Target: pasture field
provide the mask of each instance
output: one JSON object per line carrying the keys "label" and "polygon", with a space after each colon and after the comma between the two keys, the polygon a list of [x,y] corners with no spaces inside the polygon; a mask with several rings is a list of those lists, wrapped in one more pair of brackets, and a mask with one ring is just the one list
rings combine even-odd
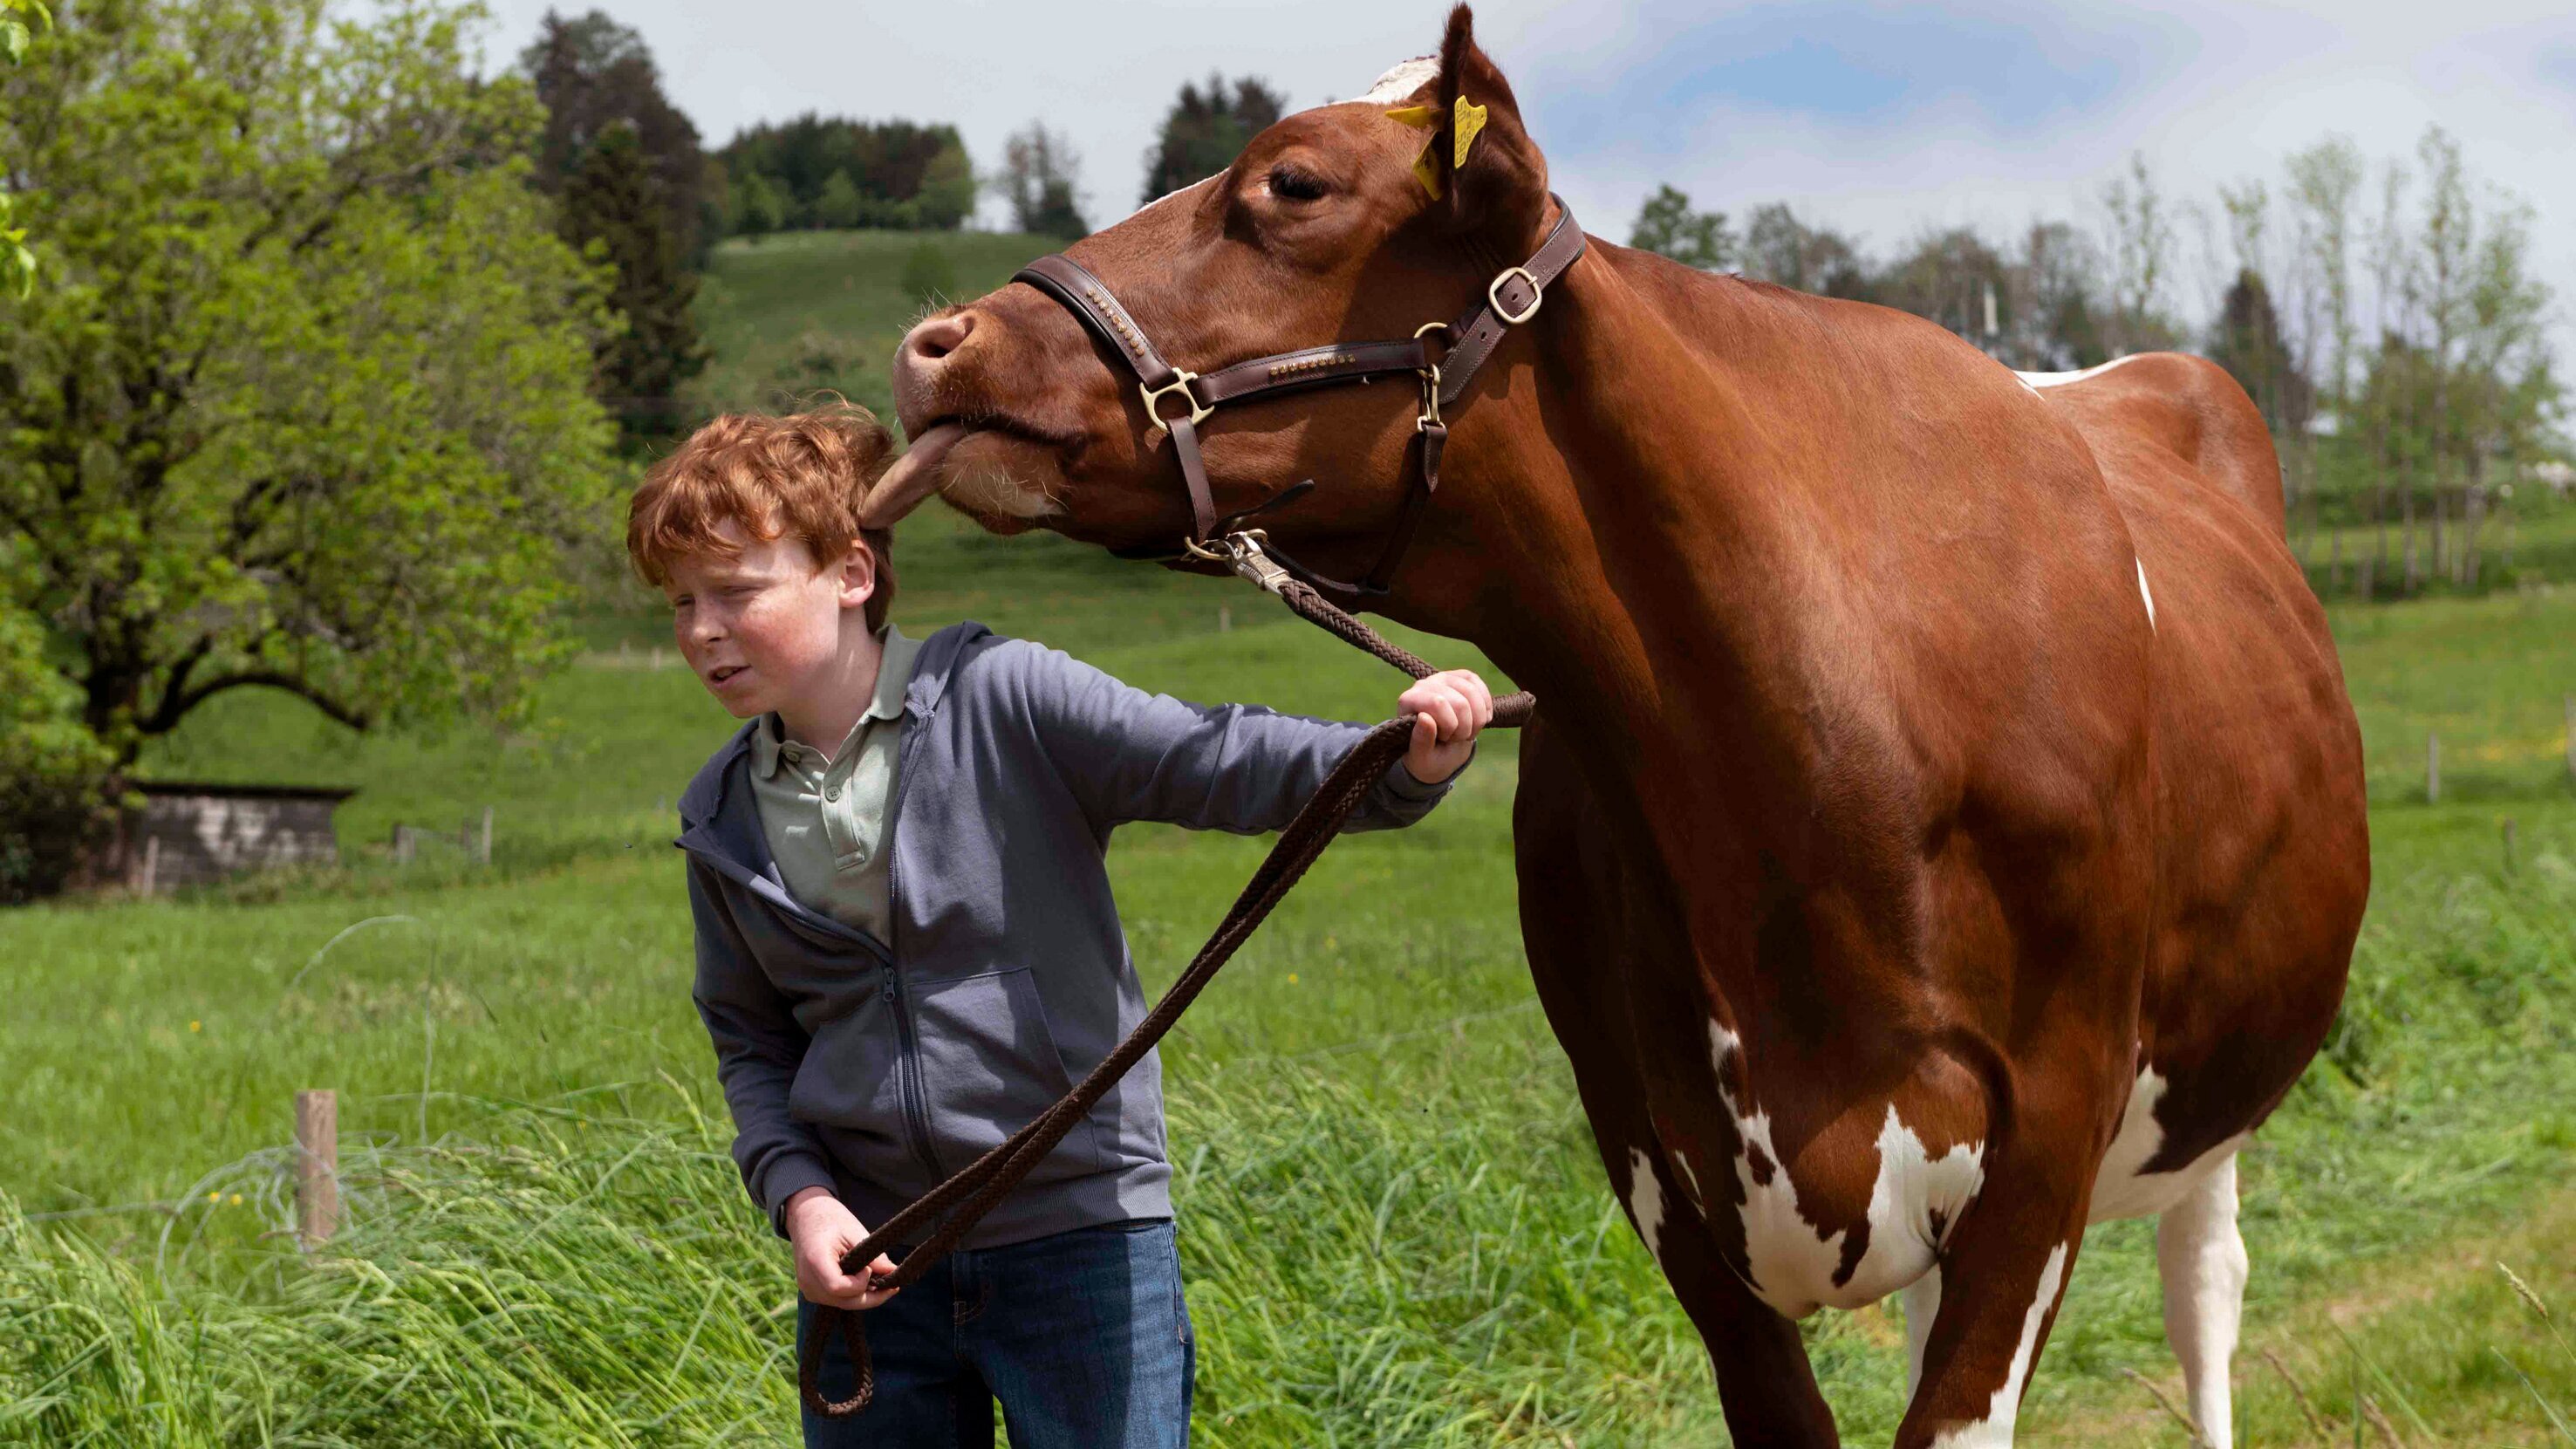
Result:
{"label": "pasture field", "polygon": [[[158,775],[362,785],[342,811],[343,865],[164,900],[75,902],[0,913],[0,1064],[0,1445],[790,1444],[795,1439],[785,1252],[741,1194],[705,1037],[688,1002],[689,940],[669,801],[730,722],[666,656],[659,616],[640,602],[584,621],[584,650],[523,731],[359,738],[285,699],[225,695],[149,762]],[[1416,829],[1341,843],[1165,1045],[1182,1247],[1200,1344],[1199,1442],[1218,1446],[1721,1443],[1719,1412],[1697,1341],[1611,1197],[1520,955],[1507,824],[1516,742],[1493,736],[1450,802]],[[2564,1319],[2576,1297],[2576,801],[2559,750],[2561,695],[2576,687],[2576,588],[2334,611],[2369,750],[2376,884],[2347,1007],[2326,1052],[2247,1155],[2245,1229],[2255,1268],[2237,1377],[2242,1444],[2382,1443],[2373,1414],[2406,1443],[2565,1444],[2546,1414],[2576,1412],[2576,1363],[2492,1266],[2507,1263]],[[897,618],[915,633],[964,616],[1048,641],[1144,686],[1351,718],[1382,716],[1400,679],[1239,586],[1115,563],[1050,538],[992,539],[935,510],[904,525]],[[2187,1444],[2132,1374],[2180,1395],[2162,1338],[2149,1224],[2093,1232],[2022,1419],[2028,1443]],[[1258,860],[1263,842],[1142,827],[1122,831],[1110,865],[1148,985],[1174,974]],[[1885,1442],[1901,1410],[1902,1324],[1893,1306],[1806,1322],[1818,1373],[1852,1443]],[[338,1087],[353,1226],[311,1263],[284,1239],[292,1091]],[[438,852],[397,868],[380,845],[394,821],[445,826],[490,804],[498,830],[490,868]],[[783,261],[764,279],[719,253],[725,305],[789,317],[811,280]],[[2425,733],[2444,738],[2444,799],[2424,800]],[[906,310],[862,297],[845,325],[899,327]],[[1462,645],[1409,638],[1439,663],[1480,663]]]}

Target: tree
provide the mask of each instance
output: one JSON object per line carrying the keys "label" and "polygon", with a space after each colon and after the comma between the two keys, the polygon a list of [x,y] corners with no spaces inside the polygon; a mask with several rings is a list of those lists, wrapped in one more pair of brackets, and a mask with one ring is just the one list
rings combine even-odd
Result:
{"label": "tree", "polygon": [[1161,125],[1156,142],[1145,154],[1146,171],[1139,206],[1227,169],[1253,137],[1279,120],[1284,110],[1285,98],[1257,78],[1238,78],[1230,88],[1221,75],[1211,74],[1204,90],[1186,81]]}
{"label": "tree", "polygon": [[779,227],[834,225],[823,220],[823,194],[837,172],[857,193],[856,226],[956,228],[972,213],[976,193],[973,169],[955,127],[900,121],[866,123],[808,112],[783,123],[764,123],[740,132],[718,153],[722,166],[739,188],[753,176],[766,177],[774,189]]}
{"label": "tree", "polygon": [[51,285],[0,309],[0,616],[13,639],[0,698],[41,701],[37,722],[116,773],[212,697],[249,686],[285,690],[351,726],[464,712],[510,716],[559,654],[560,550],[591,524],[610,477],[610,427],[582,385],[607,319],[604,278],[563,246],[525,158],[543,119],[527,83],[478,78],[459,13],[418,4],[333,23],[322,0],[256,9],[219,0],[101,0],[80,7],[22,71],[0,75],[0,151],[14,158],[54,262]]}
{"label": "tree", "polygon": [[609,304],[624,324],[601,342],[595,361],[595,393],[634,432],[667,432],[679,421],[678,386],[705,366],[708,351],[700,344],[692,310],[699,279],[686,268],[681,239],[670,229],[658,179],[633,127],[617,124],[598,136],[563,195],[561,225],[564,237],[616,269]]}
{"label": "tree", "polygon": [[624,319],[623,329],[602,344],[594,368],[596,394],[633,433],[667,431],[679,417],[676,389],[706,365],[693,314],[706,162],[695,127],[662,93],[656,68],[640,35],[596,10],[569,22],[550,9],[520,65],[547,111],[534,156],[537,186],[560,201],[562,238],[576,249],[591,250],[618,268],[611,304]]}
{"label": "tree", "polygon": [[2269,291],[2259,273],[2249,267],[2241,269],[2226,295],[2209,340],[2209,357],[2227,370],[2255,401],[2278,441],[2303,437],[2314,406],[2313,390],[2289,350]]}
{"label": "tree", "polygon": [[1971,229],[1962,227],[1923,233],[1912,249],[1889,265],[1873,283],[1876,299],[1933,321],[1978,346],[2000,351],[2015,292],[2004,258]]}
{"label": "tree", "polygon": [[1006,141],[1004,165],[998,183],[1010,205],[1016,230],[1071,240],[1086,235],[1091,230],[1077,207],[1079,160],[1068,139],[1034,121]]}
{"label": "tree", "polygon": [[2102,204],[2107,217],[2108,309],[2106,328],[2113,355],[2168,348],[2179,340],[2179,334],[2163,309],[2163,294],[2172,270],[2176,235],[2168,205],[2142,153],[2133,153],[2128,175],[2114,178],[2102,191]]}
{"label": "tree", "polygon": [[817,198],[814,210],[816,225],[828,229],[849,229],[860,225],[863,207],[862,198],[846,170],[835,170],[827,179]]}
{"label": "tree", "polygon": [[[37,259],[26,243],[27,229],[10,226],[13,204],[8,192],[0,189],[0,291],[23,297],[32,289],[37,271]],[[23,61],[36,29],[50,29],[51,13],[39,0],[0,0],[0,59],[14,65]]]}
{"label": "tree", "polygon": [[707,174],[705,155],[697,129],[663,92],[656,66],[640,34],[596,9],[570,21],[550,9],[541,21],[537,40],[521,53],[520,66],[546,110],[544,130],[534,151],[537,185],[549,195],[560,196],[587,164],[589,151],[601,137],[620,126],[631,130],[657,185],[655,193],[680,256],[694,260],[699,250],[699,231]]}
{"label": "tree", "polygon": [[757,240],[761,236],[782,228],[785,223],[785,203],[779,188],[767,175],[755,172],[731,179],[729,231]]}
{"label": "tree", "polygon": [[1728,227],[1724,211],[1694,212],[1687,195],[1667,183],[1645,202],[1630,234],[1629,246],[1654,252],[1705,271],[1724,268],[1736,262],[1736,239]]}
{"label": "tree", "polygon": [[946,230],[957,229],[974,211],[979,184],[964,146],[952,132],[926,165],[919,191],[913,199],[918,203],[921,226]]}
{"label": "tree", "polygon": [[1867,262],[1854,241],[1833,229],[1811,227],[1800,220],[1786,203],[1773,203],[1754,209],[1743,245],[1743,274],[1809,293],[1850,298],[1868,297]]}

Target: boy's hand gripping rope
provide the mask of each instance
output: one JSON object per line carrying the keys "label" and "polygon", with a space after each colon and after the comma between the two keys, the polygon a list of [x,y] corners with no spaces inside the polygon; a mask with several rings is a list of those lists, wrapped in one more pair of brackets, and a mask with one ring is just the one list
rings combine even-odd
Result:
{"label": "boy's hand gripping rope", "polygon": [[[891,1274],[875,1277],[872,1288],[901,1288],[916,1282],[1013,1189],[1166,1032],[1322,853],[1406,749],[1412,720],[1402,716],[1377,725],[1348,752],[1289,824],[1205,946],[1139,1025],[1068,1094],[1033,1121],[881,1225],[840,1261],[844,1273],[853,1273],[942,1213],[946,1216]],[[874,1386],[872,1361],[858,1313],[821,1304],[800,1354],[800,1392],[806,1408],[827,1419],[855,1415],[872,1401]],[[1276,572],[1260,577],[1238,554],[1237,567],[1310,621],[1420,680],[1435,672],[1431,665],[1332,604],[1306,583]],[[836,1401],[823,1396],[818,1378],[825,1345],[836,1331],[846,1346],[857,1379],[853,1397]],[[1534,713],[1535,699],[1525,690],[1496,700],[1490,728],[1518,728]],[[1257,543],[1245,541],[1251,558],[1260,559]]]}

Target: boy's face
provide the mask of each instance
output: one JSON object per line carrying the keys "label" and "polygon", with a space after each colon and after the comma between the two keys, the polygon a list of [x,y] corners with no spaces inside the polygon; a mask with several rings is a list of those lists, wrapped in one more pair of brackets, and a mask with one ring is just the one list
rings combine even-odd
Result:
{"label": "boy's face", "polygon": [[696,554],[672,561],[664,590],[672,605],[677,647],[705,686],[737,719],[785,709],[827,693],[843,660],[844,628],[864,629],[862,609],[874,590],[873,554],[856,544],[837,567],[819,567],[808,544],[793,535],[762,541],[728,519],[716,531],[741,550],[734,556]]}

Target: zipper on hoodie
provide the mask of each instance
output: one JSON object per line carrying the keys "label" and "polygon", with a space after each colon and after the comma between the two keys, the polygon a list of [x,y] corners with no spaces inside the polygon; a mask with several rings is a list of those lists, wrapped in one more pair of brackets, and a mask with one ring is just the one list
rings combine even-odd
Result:
{"label": "zipper on hoodie", "polygon": [[[889,953],[883,994],[897,1024],[899,1045],[899,1094],[914,1152],[929,1170],[934,1184],[946,1177],[935,1150],[927,1112],[917,1035],[901,984],[900,958],[901,907],[900,856],[896,849],[896,834],[901,827],[901,806],[912,782],[914,757],[919,747],[918,728],[903,730],[898,750],[897,779],[887,808],[886,831],[881,847],[887,854],[888,888],[887,948]],[[915,725],[926,722],[916,715]]]}

